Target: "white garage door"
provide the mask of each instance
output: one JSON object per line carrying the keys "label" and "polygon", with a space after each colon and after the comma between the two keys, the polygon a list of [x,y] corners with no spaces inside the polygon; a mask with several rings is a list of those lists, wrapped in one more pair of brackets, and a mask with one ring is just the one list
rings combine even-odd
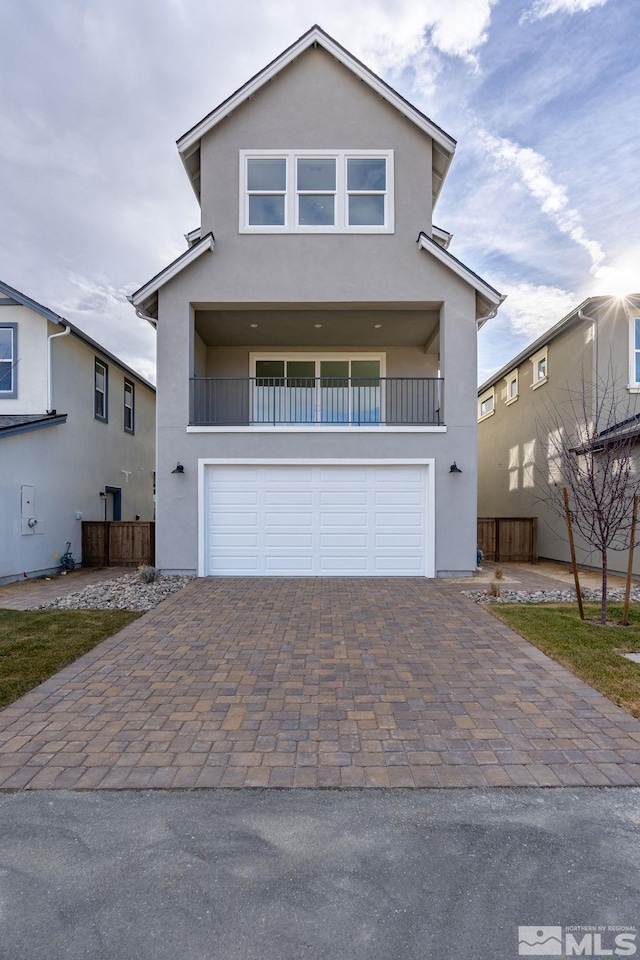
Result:
{"label": "white garage door", "polygon": [[237,576],[423,576],[427,574],[428,524],[427,466],[377,466],[206,465],[204,481],[204,575]]}

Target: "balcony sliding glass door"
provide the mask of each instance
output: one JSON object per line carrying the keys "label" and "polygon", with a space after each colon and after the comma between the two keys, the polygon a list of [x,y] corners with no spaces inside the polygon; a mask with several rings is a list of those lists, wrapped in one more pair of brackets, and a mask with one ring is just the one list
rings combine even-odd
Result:
{"label": "balcony sliding glass door", "polygon": [[320,359],[256,359],[253,393],[253,420],[257,423],[277,423],[376,424],[382,422],[381,363],[379,359]]}

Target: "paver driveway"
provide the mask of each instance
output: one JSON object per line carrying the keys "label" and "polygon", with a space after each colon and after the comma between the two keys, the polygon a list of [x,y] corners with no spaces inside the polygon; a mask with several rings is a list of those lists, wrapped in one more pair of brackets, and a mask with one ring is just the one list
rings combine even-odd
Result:
{"label": "paver driveway", "polygon": [[436,786],[640,784],[640,724],[460,595],[460,586],[415,579],[230,579],[197,580],[0,714],[0,787],[5,788],[68,787],[353,786]]}

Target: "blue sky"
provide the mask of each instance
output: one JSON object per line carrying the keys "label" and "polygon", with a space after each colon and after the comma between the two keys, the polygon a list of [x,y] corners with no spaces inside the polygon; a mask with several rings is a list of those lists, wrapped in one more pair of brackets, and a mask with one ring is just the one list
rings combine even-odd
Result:
{"label": "blue sky", "polygon": [[269,0],[237,0],[231,5],[193,0],[0,0],[0,32],[11,39],[0,61],[0,277],[73,321],[149,376],[153,376],[153,334],[127,304],[125,297],[185,249],[183,234],[198,223],[198,209],[175,148],[176,138],[316,22],[375,70],[458,140],[458,148],[433,221],[454,234],[451,251],[508,296],[498,316],[480,332],[480,381],[590,294],[640,291],[640,156],[637,119],[640,115],[639,0],[419,0]]}

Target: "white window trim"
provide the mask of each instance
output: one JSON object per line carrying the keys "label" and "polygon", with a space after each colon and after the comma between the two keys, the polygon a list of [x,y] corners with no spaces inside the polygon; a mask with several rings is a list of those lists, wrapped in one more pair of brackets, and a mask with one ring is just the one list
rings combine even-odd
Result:
{"label": "white window trim", "polygon": [[[493,387],[483,393],[478,399],[478,422],[481,422],[491,417],[495,414],[495,388]],[[491,410],[484,414],[481,414],[482,404],[489,399],[492,399],[493,403]]]}
{"label": "white window trim", "polygon": [[[124,379],[123,396],[123,428],[125,432],[131,435],[135,435],[135,384],[130,380],[126,378]],[[131,409],[131,427],[126,427],[126,413],[127,409]],[[130,405],[127,404],[128,386],[130,389],[129,394],[131,401]]]}
{"label": "white window trim", "polygon": [[[548,348],[546,347],[531,357],[532,369],[532,380],[531,389],[536,389],[546,383],[548,379]],[[545,376],[540,378],[536,378],[537,366],[541,360],[545,360],[546,370]]]}
{"label": "white window trim", "polygon": [[9,365],[11,376],[11,387],[7,390],[0,390],[0,399],[14,399],[18,397],[17,380],[18,367],[17,358],[17,323],[13,322],[0,324],[1,329],[8,329],[11,334],[11,354],[9,358],[2,357],[2,366]]}
{"label": "white window trim", "polygon": [[[518,400],[519,394],[519,377],[518,370],[516,370],[511,372],[508,376],[504,378],[506,385],[506,392],[505,405],[509,405]],[[515,380],[516,386],[515,393],[511,398],[509,395],[509,384]]]}
{"label": "white window trim", "polygon": [[[394,153],[393,149],[349,150],[340,149],[302,150],[239,150],[239,175],[240,179],[239,204],[239,233],[256,234],[306,233],[319,234],[388,234],[394,232]],[[297,225],[297,205],[296,160],[300,158],[336,158],[335,224],[331,226]],[[385,224],[380,226],[372,225],[362,225],[352,226],[348,224],[347,162],[351,158],[386,159]],[[285,225],[248,225],[247,159],[262,159],[282,158],[286,160]],[[257,193],[271,193],[280,195],[283,191],[251,191]],[[331,193],[331,191],[316,191],[320,193]],[[366,193],[366,191],[351,191],[355,193]]]}
{"label": "white window trim", "polygon": [[628,389],[630,393],[640,393],[640,381],[636,381],[636,365],[635,328],[636,320],[640,320],[640,316],[634,315],[629,318],[629,378]]}

